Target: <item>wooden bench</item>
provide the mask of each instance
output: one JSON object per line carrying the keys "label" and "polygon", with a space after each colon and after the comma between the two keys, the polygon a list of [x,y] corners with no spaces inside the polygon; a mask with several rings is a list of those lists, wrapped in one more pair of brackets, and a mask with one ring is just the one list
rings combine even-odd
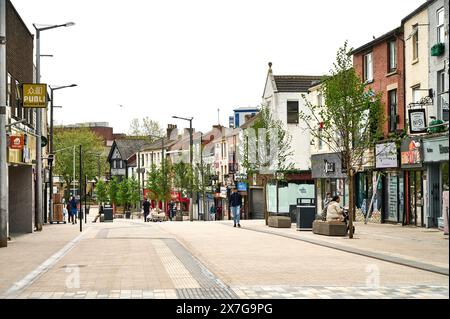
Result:
{"label": "wooden bench", "polygon": [[347,234],[347,227],[345,223],[344,222],[334,221],[327,221],[315,220],[313,223],[313,233],[315,234],[329,236],[346,236]]}
{"label": "wooden bench", "polygon": [[124,218],[124,214],[120,213],[116,213],[115,215],[114,213],[114,219],[119,218],[123,219]]}
{"label": "wooden bench", "polygon": [[269,216],[268,221],[268,225],[269,227],[278,228],[291,228],[292,224],[291,219],[290,217],[282,216]]}

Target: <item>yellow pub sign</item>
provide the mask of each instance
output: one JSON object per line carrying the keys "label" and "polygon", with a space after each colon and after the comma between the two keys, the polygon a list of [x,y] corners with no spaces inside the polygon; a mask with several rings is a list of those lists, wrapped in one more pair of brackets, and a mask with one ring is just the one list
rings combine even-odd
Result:
{"label": "yellow pub sign", "polygon": [[22,88],[23,104],[23,108],[47,108],[47,84],[23,84]]}

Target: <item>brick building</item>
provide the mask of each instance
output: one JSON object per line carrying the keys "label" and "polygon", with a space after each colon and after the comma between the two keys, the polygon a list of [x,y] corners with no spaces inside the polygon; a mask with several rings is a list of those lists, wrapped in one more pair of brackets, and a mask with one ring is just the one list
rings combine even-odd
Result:
{"label": "brick building", "polygon": [[357,73],[366,84],[368,89],[370,88],[377,94],[381,93],[381,99],[384,110],[385,121],[382,126],[385,140],[375,147],[375,160],[372,167],[366,167],[365,171],[357,175],[357,206],[365,210],[373,196],[374,200],[373,212],[382,212],[381,219],[385,222],[391,222],[395,223],[402,222],[404,214],[404,173],[400,168],[398,159],[399,153],[399,146],[393,138],[403,133],[407,123],[405,103],[405,64],[404,51],[405,41],[402,27],[398,27],[362,46],[352,51],[354,66]]}
{"label": "brick building", "polygon": [[368,87],[372,88],[377,93],[382,92],[382,102],[384,106],[384,113],[386,120],[383,127],[383,131],[386,137],[391,133],[402,131],[405,127],[405,110],[404,81],[405,77],[404,66],[404,41],[402,28],[399,27],[372,41],[352,51],[353,57],[354,67],[359,76],[366,82]]}
{"label": "brick building", "polygon": [[6,107],[7,120],[8,124],[23,120],[24,122],[7,128],[7,138],[23,139],[23,149],[14,149],[9,146],[7,152],[8,172],[9,206],[8,221],[10,234],[21,233],[30,233],[34,231],[35,211],[35,187],[34,183],[36,152],[35,121],[35,109],[26,109],[22,108],[21,91],[22,83],[34,83],[33,46],[33,36],[10,1],[6,1]]}

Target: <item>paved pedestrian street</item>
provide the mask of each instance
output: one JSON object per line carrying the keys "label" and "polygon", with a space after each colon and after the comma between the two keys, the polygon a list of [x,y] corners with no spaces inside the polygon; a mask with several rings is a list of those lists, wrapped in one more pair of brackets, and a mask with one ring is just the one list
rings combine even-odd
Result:
{"label": "paved pedestrian street", "polygon": [[[243,221],[241,229],[232,227],[229,221],[213,222],[176,222],[148,223],[135,219],[115,219],[113,223],[87,223],[80,234],[78,225],[50,225],[45,227],[45,232],[14,237],[8,249],[0,250],[0,298],[39,299],[281,299],[321,298],[326,299],[369,298],[449,298],[448,281],[448,237],[439,232],[430,233],[422,232],[420,239],[413,229],[405,229],[393,236],[390,228],[386,225],[377,229],[377,234],[382,234],[375,243],[378,248],[382,240],[387,248],[390,240],[402,240],[411,233],[417,239],[409,244],[415,247],[411,253],[396,254],[392,251],[377,250],[377,256],[366,257],[364,251],[370,252],[372,243],[369,239],[375,234],[372,226],[360,227],[361,234],[352,241],[340,239],[333,240],[289,229],[268,229],[262,221]],[[420,260],[420,249],[425,249],[427,241],[438,257]]]}

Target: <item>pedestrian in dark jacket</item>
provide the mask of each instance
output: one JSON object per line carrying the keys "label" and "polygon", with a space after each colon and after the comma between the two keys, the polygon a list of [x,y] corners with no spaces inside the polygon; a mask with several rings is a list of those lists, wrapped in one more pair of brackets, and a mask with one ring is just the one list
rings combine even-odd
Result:
{"label": "pedestrian in dark jacket", "polygon": [[76,224],[77,222],[77,216],[76,216],[78,211],[77,206],[77,201],[73,195],[70,201],[70,212],[72,220],[72,224]]}
{"label": "pedestrian in dark jacket", "polygon": [[240,222],[240,209],[242,205],[242,196],[238,193],[236,188],[233,188],[232,193],[229,200],[229,203],[233,217],[234,223],[234,227],[239,226],[237,227],[241,227]]}
{"label": "pedestrian in dark jacket", "polygon": [[147,222],[147,216],[148,216],[150,212],[150,208],[151,204],[148,200],[149,199],[145,198],[143,203],[144,217],[144,222]]}

